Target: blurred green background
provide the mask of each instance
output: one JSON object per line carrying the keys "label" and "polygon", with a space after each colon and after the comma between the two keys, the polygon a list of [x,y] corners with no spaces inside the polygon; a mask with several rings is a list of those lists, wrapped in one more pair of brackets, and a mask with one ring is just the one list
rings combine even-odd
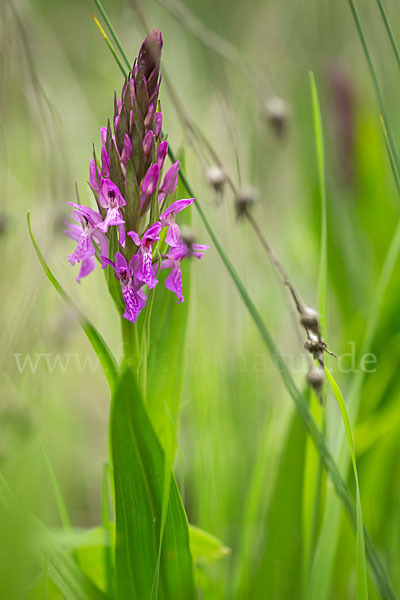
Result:
{"label": "blurred green background", "polygon": [[[43,451],[50,457],[74,524],[87,527],[99,523],[101,475],[107,452],[108,391],[104,377],[73,313],[61,301],[42,274],[27,234],[26,211],[31,209],[34,232],[47,259],[68,292],[120,356],[120,325],[100,270],[79,285],[66,258],[72,244],[63,234],[67,200],[74,201],[76,180],[82,199],[89,198],[86,184],[93,141],[99,148],[99,130],[112,112],[114,90],[119,92],[123,79],[93,21],[89,0],[3,0],[0,9],[0,257],[0,374],[0,467],[36,514],[50,525],[59,523]],[[305,301],[316,306],[320,234],[320,205],[308,71],[313,70],[319,91],[325,139],[328,212],[329,309],[328,330],[329,347],[340,356],[360,348],[377,279],[399,216],[399,201],[386,152],[373,89],[346,0],[249,0],[245,2],[222,0],[185,1],[183,7],[173,0],[149,1],[140,3],[149,25],[161,29],[164,38],[163,67],[187,111],[215,149],[233,180],[253,185],[258,191],[254,215]],[[191,309],[177,467],[177,474],[189,520],[219,537],[231,550],[229,557],[205,567],[200,575],[204,598],[302,598],[303,504],[305,433],[277,373],[214,248],[192,267]],[[396,267],[384,298],[371,351],[377,356],[376,369],[365,377],[355,435],[364,521],[390,573],[395,588],[400,591],[400,379],[400,274]],[[249,224],[236,221],[230,189],[219,202],[205,180],[203,168],[163,83],[161,94],[165,129],[174,148],[185,147],[187,171],[196,192],[301,386],[305,383],[306,366],[301,342],[288,309],[287,298]],[[360,2],[361,14],[381,82],[391,122],[400,141],[398,102],[400,76],[374,0]],[[326,598],[355,598],[355,538],[344,515],[333,547],[335,559]],[[135,56],[144,35],[133,1],[103,1],[129,55]],[[17,591],[20,554],[12,524],[3,522],[0,558],[15,556],[15,562],[0,560],[0,589],[15,576]],[[287,133],[279,138],[270,127],[265,105],[274,95],[284,99],[288,107]],[[343,426],[334,398],[328,394],[326,407],[327,435],[333,449]],[[353,376],[349,357],[339,364],[331,357],[328,362],[346,397]],[[400,12],[395,0],[385,2],[395,33],[400,28]],[[200,242],[210,243],[195,211],[192,224]]]}

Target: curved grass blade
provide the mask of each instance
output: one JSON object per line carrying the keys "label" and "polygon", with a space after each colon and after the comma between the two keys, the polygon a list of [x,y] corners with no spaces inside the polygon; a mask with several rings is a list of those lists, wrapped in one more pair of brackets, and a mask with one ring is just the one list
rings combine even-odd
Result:
{"label": "curved grass blade", "polygon": [[[316,536],[318,516],[321,505],[321,489],[323,478],[322,465],[318,453],[308,436],[306,442],[304,471],[303,502],[302,520],[303,524],[303,583],[304,595],[306,596],[309,585],[309,579]],[[321,211],[321,228],[319,274],[318,279],[318,308],[323,336],[327,340],[328,298],[327,291],[328,269],[327,246],[327,207],[325,177],[325,168],[324,145],[321,112],[317,89],[314,74],[309,72],[312,103],[319,188]],[[310,411],[321,430],[325,431],[325,410],[313,391],[310,395]]]}
{"label": "curved grass blade", "polygon": [[119,376],[117,363],[111,351],[99,332],[81,312],[72,300],[64,290],[49,267],[37,243],[32,230],[30,218],[30,210],[27,214],[28,229],[32,243],[39,261],[45,274],[56,290],[67,304],[75,309],[78,315],[80,323],[99,360],[109,384],[111,391],[115,388]]}
{"label": "curved grass blade", "polygon": [[357,524],[357,600],[366,600],[368,597],[365,548],[364,532],[358,476],[355,451],[351,426],[344,398],[338,385],[330,371],[325,367],[326,375],[335,397],[341,413],[347,437],[350,452],[354,475],[356,488]]}
{"label": "curved grass blade", "polygon": [[[123,374],[113,397],[110,424],[111,444],[114,472],[116,523],[116,546],[115,557],[117,597],[122,600],[133,597],[148,600],[153,598],[153,582],[157,567],[164,490],[165,464],[164,453],[152,427],[141,397],[134,373],[129,369]],[[174,478],[171,473],[168,508],[162,541],[162,550],[159,571],[158,599],[191,600],[195,597],[192,559],[189,547],[189,536],[187,519]]]}
{"label": "curved grass blade", "polygon": [[[312,416],[306,400],[297,387],[282,356],[276,346],[265,324],[252,301],[243,283],[222,246],[197,198],[194,203],[215,247],[219,254],[239,293],[277,367],[286,388],[291,396],[308,432],[317,448],[323,463],[334,485],[337,494],[342,500],[345,507],[348,512],[351,524],[356,530],[356,511],[351,494],[319,429]],[[366,541],[367,555],[377,583],[383,597],[395,600],[396,596],[384,567],[376,551],[371,539],[366,534]],[[180,168],[180,175],[184,184],[192,197],[196,198],[196,196],[183,170]],[[168,154],[172,161],[176,162],[176,156],[169,143]]]}

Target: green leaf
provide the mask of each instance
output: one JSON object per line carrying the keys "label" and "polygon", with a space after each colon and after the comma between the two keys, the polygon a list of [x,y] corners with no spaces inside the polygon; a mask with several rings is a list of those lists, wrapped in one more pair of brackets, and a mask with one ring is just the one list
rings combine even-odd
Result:
{"label": "green leaf", "polygon": [[226,556],[230,553],[230,549],[223,544],[218,538],[207,532],[193,525],[189,525],[190,548],[193,559],[197,564],[208,564],[216,561]]}
{"label": "green leaf", "polygon": [[365,548],[364,533],[358,476],[356,462],[356,458],[354,445],[352,431],[346,405],[340,389],[332,374],[325,368],[326,375],[334,394],[340,410],[345,428],[351,457],[356,487],[357,526],[357,600],[366,600],[368,596]]}
{"label": "green leaf", "polygon": [[28,228],[32,243],[40,263],[45,274],[51,283],[66,303],[74,309],[78,314],[80,323],[99,360],[109,384],[111,390],[113,390],[118,379],[118,368],[117,363],[111,351],[99,332],[81,312],[72,300],[64,290],[49,267],[37,243],[32,230],[30,219],[30,210],[27,215]]}
{"label": "green leaf", "polygon": [[119,599],[136,598],[147,600],[156,597],[166,600],[189,600],[195,597],[192,559],[189,547],[188,523],[174,477],[170,475],[169,500],[159,565],[159,585],[153,596],[153,584],[158,568],[165,471],[165,456],[145,409],[134,374],[129,368],[124,373],[113,397],[111,413],[111,444],[114,473],[116,524],[116,541],[115,560],[117,593]]}

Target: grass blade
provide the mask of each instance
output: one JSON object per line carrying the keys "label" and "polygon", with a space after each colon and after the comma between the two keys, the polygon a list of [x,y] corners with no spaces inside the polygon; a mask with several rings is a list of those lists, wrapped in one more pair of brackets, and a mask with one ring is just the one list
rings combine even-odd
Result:
{"label": "grass blade", "polygon": [[[153,581],[157,569],[164,489],[165,465],[165,456],[152,427],[141,397],[134,373],[128,369],[123,375],[114,395],[112,403],[110,425],[115,487],[116,533],[117,544],[115,553],[117,593],[121,600],[132,597],[148,600],[153,597]],[[186,517],[175,481],[171,473],[167,515],[162,542],[162,557],[160,563],[158,597],[166,600],[172,598],[187,600],[195,598],[192,562],[189,546],[189,531]],[[140,544],[133,541],[139,539]]]}
{"label": "grass blade", "polygon": [[[327,340],[328,300],[327,288],[328,274],[327,241],[327,206],[326,193],[324,144],[322,122],[320,106],[314,74],[309,72],[312,103],[319,188],[321,210],[321,225],[320,256],[318,282],[318,309],[323,336]],[[308,436],[306,442],[304,471],[303,506],[302,516],[303,520],[303,588],[305,597],[309,586],[309,580],[316,535],[318,517],[321,500],[321,489],[323,477],[322,466],[318,453]],[[325,429],[325,411],[315,393],[310,393],[310,410],[316,422],[323,432]]]}
{"label": "grass blade", "polygon": [[382,117],[388,136],[391,150],[392,150],[394,162],[398,174],[400,171],[400,160],[399,155],[390,126],[381,90],[378,81],[366,40],[361,24],[357,10],[355,6],[354,0],[348,0],[350,8],[356,27],[364,53],[377,98]]}
{"label": "grass blade", "polygon": [[391,45],[395,55],[398,66],[400,67],[400,52],[398,47],[391,27],[390,22],[383,4],[383,0],[377,0],[377,2],[388,36],[390,40]]}
{"label": "grass blade", "polygon": [[351,426],[345,402],[339,386],[330,372],[326,367],[325,369],[326,375],[339,407],[345,428],[350,452],[354,475],[356,488],[357,524],[357,600],[366,600],[368,597],[365,549],[364,533],[358,476],[355,451]]}
{"label": "grass blade", "polygon": [[327,207],[325,177],[325,168],[324,145],[321,114],[317,89],[314,74],[310,72],[310,81],[314,123],[316,150],[321,207],[321,233],[320,252],[318,298],[318,307],[324,336],[326,339],[327,325],[327,280],[328,276],[327,253]]}
{"label": "grass blade", "polygon": [[72,300],[64,290],[49,267],[37,243],[32,230],[30,218],[30,211],[28,211],[27,218],[29,234],[34,248],[39,261],[45,274],[53,286],[67,304],[75,309],[78,315],[80,323],[99,360],[109,384],[111,391],[114,389],[119,376],[117,363],[111,351],[102,337],[95,327],[90,322],[81,312],[76,306]]}

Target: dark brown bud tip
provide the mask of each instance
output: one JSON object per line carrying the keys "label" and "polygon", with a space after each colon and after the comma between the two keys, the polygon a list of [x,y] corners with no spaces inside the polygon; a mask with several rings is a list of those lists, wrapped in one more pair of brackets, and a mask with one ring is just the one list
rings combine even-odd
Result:
{"label": "dark brown bud tip", "polygon": [[264,111],[268,122],[270,126],[273,130],[277,137],[283,137],[286,133],[288,126],[290,115],[289,107],[285,101],[279,97],[273,96],[266,100],[264,107]]}
{"label": "dark brown bud tip", "polygon": [[255,200],[256,194],[256,190],[249,186],[245,186],[239,190],[235,200],[236,217],[239,219],[245,216],[248,210],[250,210]]}
{"label": "dark brown bud tip", "polygon": [[302,308],[300,315],[300,322],[304,328],[318,335],[320,331],[319,324],[319,317],[318,313],[315,309],[306,306]]}
{"label": "dark brown bud tip", "polygon": [[160,66],[161,54],[163,43],[161,32],[157,29],[154,29],[144,40],[140,49],[137,62],[138,71],[142,73],[147,81],[155,70],[156,76],[151,78],[156,82]]}

